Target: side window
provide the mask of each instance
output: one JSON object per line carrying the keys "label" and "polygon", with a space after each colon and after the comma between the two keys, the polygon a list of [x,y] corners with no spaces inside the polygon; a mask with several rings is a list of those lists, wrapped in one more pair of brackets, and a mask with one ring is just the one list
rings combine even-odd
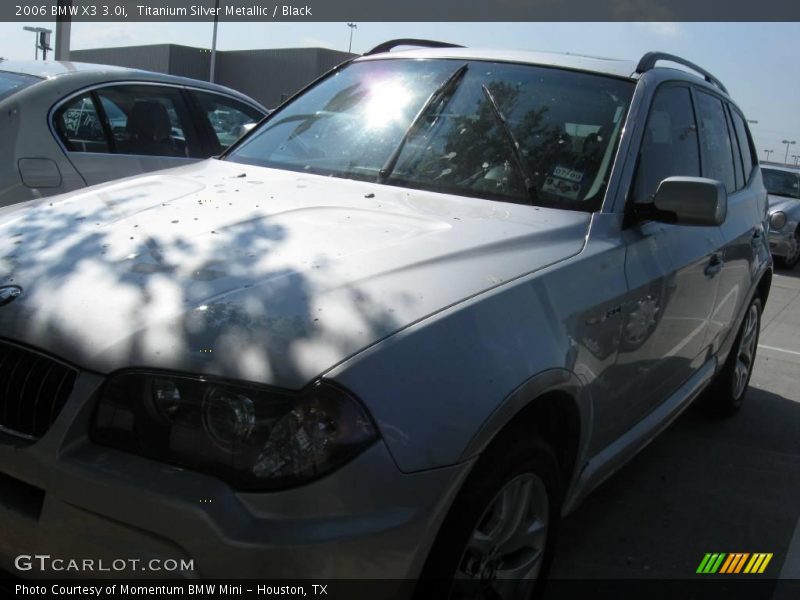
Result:
{"label": "side window", "polygon": [[703,176],[721,181],[729,193],[735,192],[736,187],[732,145],[727,126],[722,101],[716,97],[698,90],[696,96],[697,100],[698,120],[700,127],[700,138],[703,162]]}
{"label": "side window", "polygon": [[744,171],[744,181],[748,181],[754,165],[752,148],[752,144],[747,127],[744,120],[737,110],[731,108],[731,113],[735,130],[737,135],[739,147],[741,153]]}
{"label": "side window", "polygon": [[73,152],[109,153],[109,146],[98,114],[90,92],[70,100],[59,108],[54,118],[54,123],[58,134],[67,149]]}
{"label": "side window", "polygon": [[685,87],[671,86],[658,89],[649,113],[639,157],[633,191],[633,196],[636,202],[651,202],[660,182],[669,176],[700,176],[700,165],[697,132],[689,89]]}
{"label": "side window", "polygon": [[190,157],[199,155],[194,134],[191,129],[189,113],[179,89],[145,85],[106,86],[96,92],[112,134],[113,152],[122,154],[179,157]]}
{"label": "side window", "polygon": [[192,91],[192,93],[197,100],[203,115],[207,118],[208,122],[216,137],[215,141],[218,146],[217,153],[227,148],[265,115],[262,112],[244,103],[232,98],[208,92]]}

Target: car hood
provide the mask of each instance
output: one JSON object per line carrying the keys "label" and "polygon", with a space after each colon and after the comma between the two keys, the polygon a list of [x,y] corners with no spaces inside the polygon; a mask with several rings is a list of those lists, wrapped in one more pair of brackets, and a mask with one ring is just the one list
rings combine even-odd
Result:
{"label": "car hood", "polygon": [[779,211],[795,213],[800,207],[800,200],[784,196],[774,195],[770,194],[768,197],[770,214]]}
{"label": "car hood", "polygon": [[150,367],[218,375],[296,388],[362,349],[434,313],[481,292],[580,252],[591,217],[585,213],[515,205],[210,160],[0,210],[0,286],[19,285],[23,294],[0,309],[0,336],[32,345],[85,368],[103,373],[126,367]]}

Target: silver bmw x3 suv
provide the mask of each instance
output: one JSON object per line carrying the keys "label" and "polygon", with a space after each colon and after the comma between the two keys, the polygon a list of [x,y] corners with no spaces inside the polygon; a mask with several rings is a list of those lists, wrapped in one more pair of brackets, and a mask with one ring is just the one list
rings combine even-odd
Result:
{"label": "silver bmw x3 suv", "polygon": [[388,44],[337,68],[289,100],[219,158],[0,210],[0,566],[22,577],[40,577],[38,569],[15,570],[14,556],[153,557],[193,560],[193,577],[291,577],[477,580],[509,599],[527,597],[546,572],[558,519],[676,418],[699,394],[716,412],[733,413],[741,404],[749,382],[772,271],[766,231],[767,197],[745,118],[716,77],[679,57],[649,52],[638,63],[569,55],[475,50],[430,43],[423,49],[396,51]]}

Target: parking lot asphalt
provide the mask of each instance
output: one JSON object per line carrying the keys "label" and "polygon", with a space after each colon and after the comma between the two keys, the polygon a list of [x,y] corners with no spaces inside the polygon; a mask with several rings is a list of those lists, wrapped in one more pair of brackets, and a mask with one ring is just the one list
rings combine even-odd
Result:
{"label": "parking lot asphalt", "polygon": [[772,578],[800,579],[800,368],[800,268],[790,272],[777,270],[763,318],[756,367],[744,406],[737,415],[722,420],[708,417],[694,405],[649,446],[597,489],[562,524],[551,577],[567,579],[681,579],[693,577],[706,552],[775,553],[765,573]]}

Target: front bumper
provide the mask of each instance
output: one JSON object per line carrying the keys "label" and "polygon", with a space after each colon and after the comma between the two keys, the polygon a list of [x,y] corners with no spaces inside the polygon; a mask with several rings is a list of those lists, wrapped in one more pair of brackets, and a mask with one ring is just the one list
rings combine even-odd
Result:
{"label": "front bumper", "polygon": [[[0,568],[22,578],[62,577],[209,578],[413,578],[418,576],[440,524],[472,463],[410,474],[401,473],[381,440],[354,460],[321,480],[294,489],[267,493],[238,493],[218,479],[92,444],[87,435],[93,397],[104,379],[83,372],[59,417],[45,436],[29,447],[15,447],[7,437],[0,440]],[[14,566],[18,555],[47,555],[61,560],[62,571],[20,570]],[[193,564],[191,570],[150,570],[154,559],[162,566]],[[86,559],[92,560],[93,569],[64,570],[70,559],[82,565]],[[123,569],[97,570],[98,563],[107,567],[135,559]]]}

